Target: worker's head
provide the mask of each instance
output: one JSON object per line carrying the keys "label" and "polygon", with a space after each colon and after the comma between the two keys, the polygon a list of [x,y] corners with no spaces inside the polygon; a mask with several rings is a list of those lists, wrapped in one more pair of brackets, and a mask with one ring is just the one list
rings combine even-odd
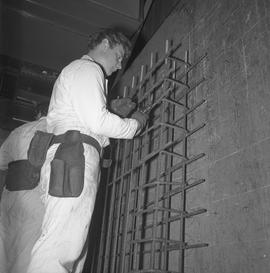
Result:
{"label": "worker's head", "polygon": [[102,66],[108,77],[114,72],[122,68],[122,63],[123,59],[128,57],[130,54],[131,44],[129,40],[120,32],[112,29],[108,29],[92,34],[89,39],[88,47],[89,51],[88,54],[97,62]]}
{"label": "worker's head", "polygon": [[35,119],[37,120],[42,117],[47,115],[49,104],[49,102],[45,101],[43,102],[42,102],[38,104],[37,105],[35,108]]}

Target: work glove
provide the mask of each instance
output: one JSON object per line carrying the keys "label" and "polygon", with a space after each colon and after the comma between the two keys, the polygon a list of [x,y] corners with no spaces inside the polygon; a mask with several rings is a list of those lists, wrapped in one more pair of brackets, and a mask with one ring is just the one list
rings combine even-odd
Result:
{"label": "work glove", "polygon": [[113,113],[118,115],[123,118],[127,117],[136,107],[136,103],[134,102],[129,98],[119,98],[111,101],[110,106],[111,110]]}
{"label": "work glove", "polygon": [[139,124],[136,134],[137,135],[144,129],[147,123],[149,117],[147,116],[149,115],[141,111],[137,111],[135,112],[131,115],[132,120],[133,119],[136,119],[137,120]]}

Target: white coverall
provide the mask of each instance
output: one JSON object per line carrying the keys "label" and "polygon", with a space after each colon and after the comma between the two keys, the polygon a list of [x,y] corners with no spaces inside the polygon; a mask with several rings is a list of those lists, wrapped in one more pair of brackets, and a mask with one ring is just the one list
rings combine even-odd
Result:
{"label": "white coverall", "polygon": [[[138,122],[134,119],[123,119],[109,112],[106,107],[107,103],[106,99],[107,93],[107,81],[104,77],[102,70],[88,55],[84,55],[81,59],[74,61],[63,69],[54,86],[47,117],[48,131],[57,135],[65,133],[68,130],[78,130],[82,133],[89,135],[96,139],[102,147],[109,145],[109,138],[132,138],[135,134],[138,127]],[[46,209],[42,227],[42,235],[36,243],[33,250],[31,262],[29,267],[27,273],[61,273],[74,272],[78,273],[82,271],[86,252],[82,255],[82,250],[85,243],[94,206],[99,178],[100,165],[98,153],[94,147],[84,143],[85,166],[84,187],[82,193],[78,198],[62,197],[55,197],[47,194],[45,202]],[[41,172],[41,183],[46,189],[48,193],[50,171],[50,163],[53,158],[59,144],[54,144],[48,151],[46,160]]]}
{"label": "white coverall", "polygon": [[[36,241],[39,237],[41,233],[41,226],[45,210],[44,205],[41,201],[41,196],[45,193],[39,185],[35,189],[26,191],[10,191],[3,189],[2,198],[0,202],[0,273],[22,273],[26,272],[30,259],[32,249]],[[27,151],[31,140],[36,130],[46,131],[46,118],[42,118],[37,121],[30,122],[19,127],[14,130],[3,143],[0,149],[0,170],[2,171],[7,170],[9,161],[10,162],[27,158]]]}

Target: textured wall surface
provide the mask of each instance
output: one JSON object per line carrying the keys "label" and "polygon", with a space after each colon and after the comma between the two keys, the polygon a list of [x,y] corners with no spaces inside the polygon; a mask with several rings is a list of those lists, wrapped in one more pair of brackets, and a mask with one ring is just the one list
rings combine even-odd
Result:
{"label": "textured wall surface", "polygon": [[205,128],[190,140],[191,151],[195,154],[205,152],[207,156],[189,169],[193,176],[204,177],[207,182],[188,192],[187,208],[203,207],[207,209],[207,213],[193,218],[186,223],[186,238],[190,241],[208,242],[209,246],[205,248],[186,250],[185,273],[269,273],[270,262],[270,116],[270,5],[268,0],[190,0],[180,2],[178,8],[169,16],[125,74],[119,86],[120,91],[126,86],[130,86],[134,75],[139,75],[141,66],[150,60],[151,51],[164,55],[165,39],[172,40],[174,44],[182,43],[182,47],[175,54],[182,57],[185,50],[189,50],[191,62],[206,52],[207,57],[199,68],[194,70],[190,77],[195,80],[203,76],[208,80],[198,87],[192,98],[195,102],[203,97],[207,100],[192,122],[196,123],[198,118],[207,122]]}

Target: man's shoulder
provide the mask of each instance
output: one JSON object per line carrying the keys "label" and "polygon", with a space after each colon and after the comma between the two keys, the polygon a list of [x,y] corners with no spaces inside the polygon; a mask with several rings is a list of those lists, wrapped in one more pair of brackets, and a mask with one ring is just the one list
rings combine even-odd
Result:
{"label": "man's shoulder", "polygon": [[96,63],[95,62],[88,59],[81,58],[73,61],[63,69],[61,73],[60,80],[68,81],[72,81],[77,78],[91,75],[94,77],[102,79],[104,82],[105,76],[101,67]]}
{"label": "man's shoulder", "polygon": [[63,71],[76,70],[81,70],[98,71],[99,73],[103,73],[101,68],[100,65],[90,59],[85,58],[81,57],[83,58],[77,59],[73,61],[63,69]]}

